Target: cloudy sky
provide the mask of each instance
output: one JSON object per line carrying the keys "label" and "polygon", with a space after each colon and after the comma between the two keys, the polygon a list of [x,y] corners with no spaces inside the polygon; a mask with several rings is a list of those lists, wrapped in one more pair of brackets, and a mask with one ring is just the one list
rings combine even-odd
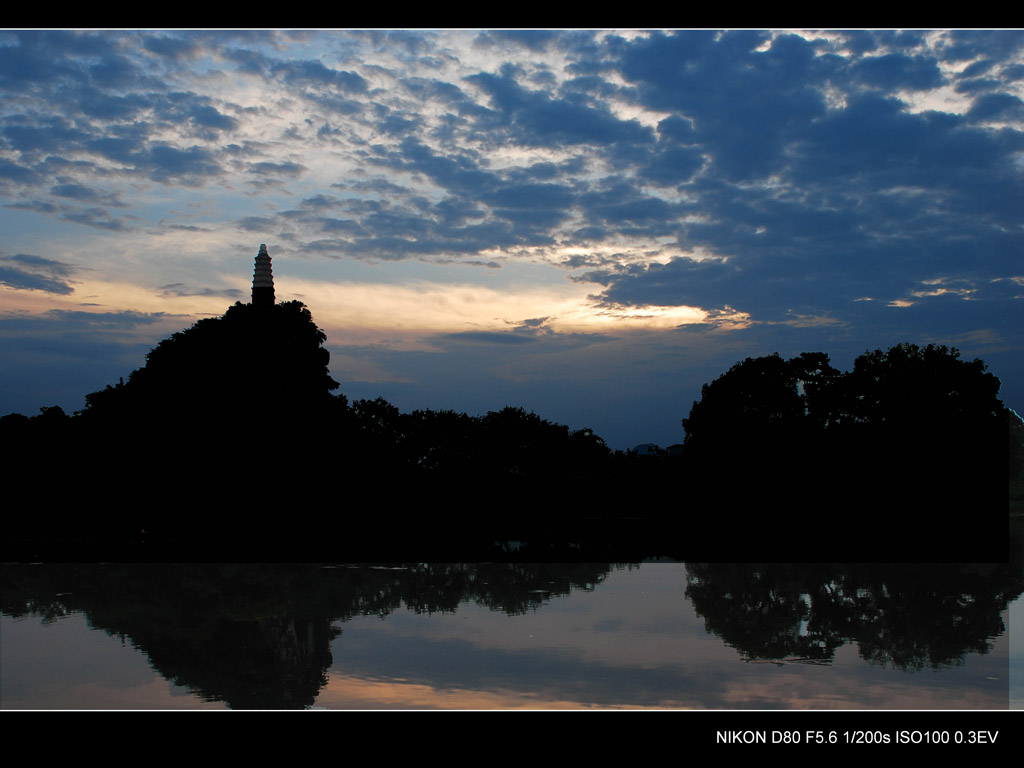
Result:
{"label": "cloudy sky", "polygon": [[703,385],[746,356],[823,351],[843,370],[862,352],[903,342],[951,344],[1001,377],[1003,402],[1024,412],[1024,33],[1013,31],[734,31],[0,31],[0,413],[36,414],[41,406],[84,407],[84,395],[129,374],[158,340],[249,296],[255,254],[264,242],[272,255],[278,300],[301,299],[328,336],[332,374],[350,399],[382,396],[402,409],[453,409],[475,415],[513,404],[574,428],[591,427],[614,448],[682,442],[681,422]]}

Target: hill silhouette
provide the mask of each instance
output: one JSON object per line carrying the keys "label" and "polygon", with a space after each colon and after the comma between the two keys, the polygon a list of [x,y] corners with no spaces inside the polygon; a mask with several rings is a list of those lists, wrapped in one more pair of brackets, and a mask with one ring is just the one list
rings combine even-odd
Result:
{"label": "hill silhouette", "polygon": [[87,395],[82,417],[87,421],[121,422],[142,417],[151,423],[173,429],[176,423],[209,431],[242,430],[257,423],[271,435],[280,435],[285,421],[302,421],[329,406],[330,393],[340,385],[328,375],[329,352],[322,346],[327,337],[315,324],[308,309],[298,300],[269,306],[235,303],[222,317],[202,319],[189,328],[162,341],[147,354],[146,365],[131,374],[128,381]]}
{"label": "hill silhouette", "polygon": [[346,407],[345,399],[330,395],[338,385],[328,374],[329,353],[322,346],[326,338],[299,301],[263,307],[237,303],[221,317],[204,319],[161,342],[147,355],[146,364],[115,385],[87,395],[85,408],[69,418],[60,408],[50,408],[34,419],[4,417],[4,442],[19,445],[12,474],[18,484],[45,504],[45,515],[19,515],[6,524],[9,532],[57,537],[120,538],[140,536],[144,532],[224,539],[230,532],[259,530],[287,511],[273,509],[295,499],[296,478],[308,476],[314,461],[308,443],[325,417]]}
{"label": "hill silhouette", "polygon": [[87,395],[85,408],[71,417],[55,406],[30,419],[13,413],[0,419],[0,440],[16,449],[10,463],[11,487],[36,503],[36,511],[4,516],[5,542],[70,542],[67,557],[108,548],[112,557],[218,560],[399,559],[635,559],[651,555],[710,561],[1006,560],[1007,442],[1011,414],[997,398],[999,383],[980,360],[962,361],[955,349],[907,344],[862,355],[848,374],[833,369],[825,353],[748,358],[706,386],[683,422],[687,437],[681,455],[643,456],[613,451],[589,429],[573,430],[512,406],[480,416],[425,410],[403,413],[383,399],[348,402],[330,375],[325,335],[301,301],[234,305],[221,317],[205,319],[159,343],[127,380]]}

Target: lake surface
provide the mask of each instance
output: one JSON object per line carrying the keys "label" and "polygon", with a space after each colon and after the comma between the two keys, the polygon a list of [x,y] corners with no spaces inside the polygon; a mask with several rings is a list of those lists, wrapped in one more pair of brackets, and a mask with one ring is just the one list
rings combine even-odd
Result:
{"label": "lake surface", "polygon": [[0,590],[0,706],[4,709],[413,709],[417,708],[982,709],[1023,708],[1024,636],[1021,576],[1008,565],[643,564],[465,564],[368,565],[6,565]]}

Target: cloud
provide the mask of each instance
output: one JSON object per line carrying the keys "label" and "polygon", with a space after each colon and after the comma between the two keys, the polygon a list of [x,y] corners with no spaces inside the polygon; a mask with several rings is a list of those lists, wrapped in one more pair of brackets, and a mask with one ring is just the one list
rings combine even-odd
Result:
{"label": "cloud", "polygon": [[47,118],[37,123],[32,123],[24,116],[15,116],[7,120],[1,132],[10,147],[24,154],[58,151],[69,145],[76,145],[90,135],[69,121],[58,117]]}
{"label": "cloud", "polygon": [[249,172],[258,175],[285,176],[296,178],[300,176],[307,168],[300,164],[292,162],[281,162],[277,163],[273,162],[263,161],[249,164]]}
{"label": "cloud", "polygon": [[203,48],[199,39],[190,37],[183,37],[166,34],[162,35],[150,35],[143,38],[142,45],[146,50],[157,55],[166,57],[177,61],[194,59]]}
{"label": "cloud", "polygon": [[1012,94],[1006,93],[989,93],[978,96],[967,116],[974,121],[999,119],[1014,121],[1024,120],[1024,101]]}
{"label": "cloud", "polygon": [[18,254],[10,256],[0,256],[0,283],[14,289],[39,291],[66,296],[74,292],[74,282],[68,278],[76,270],[74,266],[54,260],[27,254]]}
{"label": "cloud", "polygon": [[58,213],[61,209],[57,206],[51,203],[35,200],[37,201],[28,201],[20,203],[14,203],[6,205],[7,208],[18,210],[25,210],[48,214]]}
{"label": "cloud", "polygon": [[166,296],[187,297],[195,296],[206,297],[224,297],[233,300],[242,300],[248,298],[247,294],[239,289],[204,287],[200,288],[190,287],[183,283],[173,283],[158,287],[162,294]]}
{"label": "cloud", "polygon": [[485,46],[499,45],[503,43],[514,43],[535,52],[543,52],[551,45],[556,44],[560,38],[559,34],[551,31],[537,30],[495,30],[480,33],[475,40],[475,44]]}
{"label": "cloud", "polygon": [[247,216],[236,222],[236,226],[244,230],[251,231],[258,231],[262,232],[271,231],[275,226],[274,219],[267,217],[251,216]]}
{"label": "cloud", "polygon": [[168,317],[165,312],[147,313],[129,310],[125,311],[116,311],[98,312],[78,310],[48,310],[42,317],[34,321],[36,327],[40,327],[44,324],[49,323],[59,324],[69,328],[73,327],[79,331],[89,328],[110,329],[133,329],[166,321]]}
{"label": "cloud", "polygon": [[908,55],[901,53],[890,53],[881,55],[862,58],[852,68],[851,73],[854,78],[867,85],[890,90],[903,88],[915,90],[924,90],[940,87],[945,80],[935,58]]}
{"label": "cloud", "polygon": [[622,49],[621,73],[635,84],[638,97],[647,108],[681,115],[692,121],[695,137],[710,157],[717,173],[730,180],[761,178],[782,162],[790,134],[824,114],[826,106],[823,90],[830,77],[840,75],[831,60],[817,56],[816,45],[796,35],[781,35],[771,40],[770,48],[761,49],[769,36],[755,32],[699,33],[682,32],[670,35],[654,34]]}
{"label": "cloud", "polygon": [[96,228],[117,231],[125,228],[123,221],[112,217],[107,210],[97,207],[92,207],[84,209],[66,209],[60,216],[65,220]]}
{"label": "cloud", "polygon": [[223,170],[215,154],[210,150],[197,145],[182,149],[166,144],[157,144],[148,148],[144,153],[137,155],[138,159],[148,172],[149,177],[155,181],[174,181],[190,185],[197,185],[208,178],[220,175]]}
{"label": "cloud", "polygon": [[136,116],[153,106],[154,100],[150,95],[134,93],[123,95],[114,94],[96,87],[84,86],[77,90],[77,105],[86,116],[103,120],[126,120]]}
{"label": "cloud", "polygon": [[[54,254],[60,261],[0,260],[7,293],[38,314],[75,295],[111,309],[213,311],[203,297],[244,295],[255,242],[275,240],[275,275],[330,322],[332,338],[396,345],[411,355],[360,363],[421,387],[427,375],[448,375],[432,357],[466,360],[464,388],[489,386],[474,363],[502,371],[508,394],[529,394],[525,380],[539,381],[577,335],[609,348],[620,336],[650,334],[647,358],[627,357],[647,374],[600,378],[614,391],[655,386],[699,357],[728,365],[750,354],[841,348],[844,355],[906,340],[958,338],[990,351],[1004,368],[1024,344],[1019,331],[1024,149],[1024,35],[1015,31],[628,31],[250,31],[76,32],[29,30],[0,35],[0,192],[7,252]],[[668,383],[649,401],[668,402]],[[68,267],[88,264],[90,281]]]}
{"label": "cloud", "polygon": [[534,336],[518,334],[511,332],[468,331],[455,334],[450,334],[444,337],[450,341],[492,344],[521,344],[537,341]]}
{"label": "cloud", "polygon": [[619,143],[633,145],[653,142],[653,131],[635,120],[623,120],[615,116],[606,105],[587,103],[583,100],[570,97],[559,99],[542,90],[529,90],[519,85],[517,69],[510,66],[504,66],[500,77],[486,72],[465,78],[483,89],[490,97],[495,109],[494,128],[499,126],[517,143],[527,146],[563,146],[567,144],[593,144],[599,146],[613,146]]}
{"label": "cloud", "polygon": [[57,196],[85,202],[95,202],[118,207],[128,207],[126,203],[121,202],[116,195],[108,193],[80,184],[70,181],[52,186],[50,192]]}
{"label": "cloud", "polygon": [[36,182],[41,179],[38,174],[32,169],[23,166],[6,159],[0,158],[0,179],[6,179],[18,183],[31,183]]}
{"label": "cloud", "polygon": [[327,87],[349,94],[358,94],[365,93],[368,89],[367,81],[357,73],[349,71],[333,69],[316,60],[303,60],[277,63],[273,65],[272,71],[281,77],[288,85]]}
{"label": "cloud", "polygon": [[124,55],[116,54],[111,54],[103,57],[94,64],[86,66],[91,80],[102,88],[115,88],[135,85],[144,75],[134,63]]}

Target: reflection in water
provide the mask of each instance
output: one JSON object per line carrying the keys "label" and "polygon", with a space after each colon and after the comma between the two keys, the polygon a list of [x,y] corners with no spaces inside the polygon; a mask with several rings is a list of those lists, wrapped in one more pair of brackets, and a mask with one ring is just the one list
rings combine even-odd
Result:
{"label": "reflection in water", "polygon": [[[1002,613],[1024,587],[1019,567],[1002,564],[959,565],[581,564],[474,563],[362,565],[71,565],[2,567],[3,707],[135,707],[141,698],[69,701],[43,681],[30,682],[19,672],[50,630],[84,615],[92,627],[139,650],[178,695],[147,706],[193,706],[221,702],[232,708],[527,707],[632,706],[721,707],[1006,707],[1008,686]],[[25,621],[42,628],[30,638]],[[940,675],[915,674],[921,670],[940,670]]]}
{"label": "reflection in water", "polygon": [[292,565],[104,565],[4,566],[2,611],[13,617],[37,615],[47,622],[76,610],[87,614],[91,625],[112,635],[127,636],[165,678],[189,689],[204,700],[221,700],[237,708],[290,708],[310,706],[325,683],[325,674],[332,661],[330,642],[342,632],[332,624],[363,615],[387,616],[404,605],[417,613],[452,612],[469,599],[510,615],[522,614],[574,589],[591,589],[611,571],[610,565],[496,563],[335,567]]}
{"label": "reflection in water", "polygon": [[863,660],[908,671],[961,665],[968,653],[985,653],[991,648],[989,640],[1005,632],[1000,614],[1024,588],[1019,574],[1000,564],[883,564],[859,565],[811,564],[690,564],[687,569],[687,594],[706,621],[706,627],[749,660],[832,661],[837,648],[854,641]]}

